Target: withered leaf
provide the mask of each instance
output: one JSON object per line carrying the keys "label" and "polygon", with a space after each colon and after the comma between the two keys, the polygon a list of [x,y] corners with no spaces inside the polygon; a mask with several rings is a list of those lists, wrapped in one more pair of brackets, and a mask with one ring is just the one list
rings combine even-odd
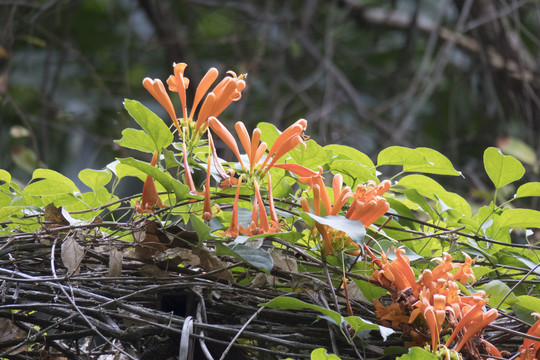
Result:
{"label": "withered leaf", "polygon": [[274,267],[280,270],[288,271],[289,272],[298,273],[298,266],[297,262],[295,258],[287,254],[283,251],[274,247],[273,249],[269,251],[272,258],[274,262]]}
{"label": "withered leaf", "polygon": [[121,277],[122,267],[123,255],[121,251],[120,252],[117,248],[114,248],[110,251],[109,258],[108,277]]}
{"label": "withered leaf", "polygon": [[274,284],[275,282],[275,277],[270,275],[268,275],[262,272],[259,272],[253,279],[250,284],[251,287],[256,288],[265,288]]}
{"label": "withered leaf", "polygon": [[[193,249],[192,252],[199,257],[201,266],[204,270],[208,272],[222,269],[226,269],[227,265],[219,259],[216,255],[211,252],[204,246],[200,246]],[[228,269],[215,273],[215,278],[225,280],[231,284],[235,282],[232,272]]]}
{"label": "withered leaf", "polygon": [[148,277],[165,277],[169,276],[169,272],[161,269],[159,266],[152,264],[145,264],[140,268],[139,273],[141,276]]}
{"label": "withered leaf", "polygon": [[69,276],[78,274],[80,271],[80,265],[84,257],[85,249],[80,245],[79,245],[75,237],[76,236],[68,236],[62,244],[61,249],[61,258],[64,265],[67,269],[67,275]]}
{"label": "withered leaf", "polygon": [[170,247],[191,248],[198,245],[199,241],[196,232],[192,231],[187,231],[177,226],[171,226],[162,230],[163,234],[167,236],[167,243]]}
{"label": "withered leaf", "polygon": [[44,210],[45,227],[49,229],[70,225],[69,221],[65,219],[62,213],[62,207],[59,208],[54,205],[54,202],[46,206]]}
{"label": "withered leaf", "polygon": [[[23,339],[27,337],[27,333],[18,327],[9,319],[4,318],[0,318],[0,344],[7,342],[11,340],[19,339]],[[23,351],[27,350],[28,346],[24,346],[16,350],[16,352],[11,352],[11,354],[16,354]],[[0,348],[2,348],[1,344]]]}
{"label": "withered leaf", "polygon": [[158,236],[159,230],[159,226],[157,222],[153,221],[149,221],[139,230],[138,230],[133,234],[135,241],[135,254],[138,259],[143,260],[153,260],[153,258],[157,253],[165,251],[167,248],[167,246],[161,242]]}

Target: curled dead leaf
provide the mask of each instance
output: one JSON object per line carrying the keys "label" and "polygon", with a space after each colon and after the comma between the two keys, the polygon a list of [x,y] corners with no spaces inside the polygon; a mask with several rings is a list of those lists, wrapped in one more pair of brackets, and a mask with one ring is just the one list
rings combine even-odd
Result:
{"label": "curled dead leaf", "polygon": [[289,272],[298,273],[298,265],[296,259],[292,256],[289,255],[285,252],[276,248],[272,248],[269,252],[274,262],[274,267],[280,270],[288,271]]}
{"label": "curled dead leaf", "polygon": [[144,260],[154,260],[155,255],[166,250],[167,246],[160,241],[158,234],[159,229],[159,225],[154,221],[149,221],[142,227],[133,233],[134,238],[135,242],[135,255],[137,259]]}
{"label": "curled dead leaf", "polygon": [[122,267],[123,255],[121,251],[120,251],[116,248],[112,248],[109,255],[109,259],[108,276],[111,277],[121,277]]}
{"label": "curled dead leaf", "polygon": [[227,282],[231,284],[235,282],[234,278],[231,271],[227,269],[227,264],[222,261],[214,254],[207,248],[203,246],[200,246],[193,249],[192,252],[199,257],[201,266],[205,271],[209,272],[223,269],[223,271],[217,272],[214,277],[218,279],[226,280]]}
{"label": "curled dead leaf", "polygon": [[57,207],[52,203],[46,206],[44,210],[44,219],[45,225],[44,223],[45,228],[49,229],[53,229],[59,227],[66,226],[70,225],[69,221],[63,216],[62,211],[62,207]]}
{"label": "curled dead leaf", "polygon": [[268,275],[262,272],[259,272],[253,279],[250,284],[251,287],[256,288],[264,288],[275,285],[275,277],[271,275]]}
{"label": "curled dead leaf", "polygon": [[64,265],[67,269],[67,276],[77,275],[80,271],[80,265],[84,257],[85,252],[84,248],[78,243],[75,236],[68,236],[63,242],[61,246],[61,258]]}
{"label": "curled dead leaf", "polygon": [[[27,333],[18,327],[9,319],[4,318],[0,318],[0,349],[2,348],[1,344],[7,342],[11,340],[19,339],[23,339],[27,337]],[[14,355],[27,350],[29,346],[24,346],[19,348],[15,351],[10,353]]]}

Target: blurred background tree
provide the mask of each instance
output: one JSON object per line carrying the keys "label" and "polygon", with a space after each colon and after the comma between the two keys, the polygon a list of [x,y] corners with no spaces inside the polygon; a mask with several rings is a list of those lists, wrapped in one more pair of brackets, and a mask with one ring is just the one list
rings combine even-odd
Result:
{"label": "blurred background tree", "polygon": [[79,170],[89,167],[101,168],[125,151],[114,144],[123,129],[135,125],[123,109],[123,98],[139,100],[166,119],[166,114],[142,87],[142,79],[147,76],[165,80],[172,71],[173,62],[188,62],[187,75],[195,85],[209,67],[249,74],[242,101],[236,103],[219,118],[229,125],[240,119],[253,128],[260,121],[271,122],[281,129],[299,118],[309,119],[308,133],[322,143],[338,143],[353,146],[373,157],[383,148],[392,145],[432,147],[447,155],[477,189],[483,189],[483,180],[475,170],[486,147],[499,145],[537,170],[536,155],[539,149],[540,113],[540,2],[531,0],[268,0],[264,1],[182,0],[0,0],[0,167],[9,171],[22,182],[27,181],[35,167],[46,166],[75,179]]}

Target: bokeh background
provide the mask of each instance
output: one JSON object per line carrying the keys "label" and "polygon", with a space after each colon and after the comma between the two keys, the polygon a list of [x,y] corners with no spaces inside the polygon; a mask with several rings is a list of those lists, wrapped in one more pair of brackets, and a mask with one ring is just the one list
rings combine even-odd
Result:
{"label": "bokeh background", "polygon": [[256,1],[192,0],[0,0],[0,166],[22,182],[27,182],[36,167],[49,167],[75,179],[82,168],[102,168],[126,151],[113,144],[124,128],[137,126],[123,109],[123,98],[137,99],[167,119],[165,113],[140,84],[145,76],[166,80],[174,62],[188,62],[186,74],[195,85],[210,66],[216,66],[224,76],[226,70],[249,74],[242,100],[232,105],[219,117],[225,124],[243,120],[250,129],[263,120],[282,128],[303,117],[309,120],[308,134],[322,144],[335,143],[353,146],[374,158],[381,149],[391,145],[432,147],[446,155],[465,176],[467,187],[478,192],[489,187],[482,170],[482,153],[487,146],[499,146],[529,165],[529,177],[536,178],[540,123],[540,2],[531,0],[275,0]]}

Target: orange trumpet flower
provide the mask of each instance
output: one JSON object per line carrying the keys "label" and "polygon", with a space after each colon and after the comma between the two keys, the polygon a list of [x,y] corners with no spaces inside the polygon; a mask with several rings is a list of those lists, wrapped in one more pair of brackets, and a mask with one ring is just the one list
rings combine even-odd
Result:
{"label": "orange trumpet flower", "polygon": [[179,133],[181,133],[181,129],[179,124],[177,118],[174,108],[170,98],[166,92],[165,88],[161,80],[157,79],[153,80],[149,78],[145,78],[143,81],[143,85],[148,92],[160,103],[167,112],[171,118],[173,122]]}
{"label": "orange trumpet flower", "polygon": [[471,259],[470,256],[464,253],[465,258],[465,262],[462,264],[458,264],[454,266],[459,269],[453,276],[454,280],[460,281],[463,284],[467,283],[468,279],[472,277],[472,281],[473,285],[476,280],[476,279],[473,272],[471,267],[474,263],[474,260]]}
{"label": "orange trumpet flower", "polygon": [[[519,351],[520,355],[519,360],[536,360],[540,359],[540,341],[535,340],[527,338],[524,341],[522,346],[520,346]],[[531,327],[527,333],[527,335],[531,335],[533,336],[540,337],[540,313],[533,313],[532,315],[538,319],[535,324]]]}
{"label": "orange trumpet flower", "polygon": [[[271,221],[269,221],[261,194],[260,193],[260,187],[257,181],[254,179],[255,196],[251,221],[249,226],[244,229],[240,224],[240,232],[248,236],[266,233],[276,233],[281,231],[281,228],[274,210],[270,209],[271,215]],[[271,199],[271,183],[269,186],[269,196]],[[269,202],[273,208],[273,200]]]}
{"label": "orange trumpet flower", "polygon": [[214,161],[214,166],[216,170],[222,179],[219,185],[222,189],[228,188],[233,185],[238,185],[238,180],[234,177],[235,173],[234,169],[225,170],[219,160],[217,154],[213,140],[213,138],[210,132],[208,132],[208,139],[212,154],[212,157]]}
{"label": "orange trumpet flower", "polygon": [[[437,349],[440,339],[440,332],[446,315],[445,311],[446,299],[443,295],[434,294],[432,298],[429,289],[425,289],[420,292],[420,300],[413,305],[417,308],[410,315],[409,323],[412,323],[421,312],[429,328],[432,342],[432,350]],[[430,299],[433,299],[433,306],[431,303]]]}
{"label": "orange trumpet flower", "polygon": [[[143,188],[141,202],[140,204],[137,200],[135,208],[137,213],[141,214],[145,212],[152,213],[155,206],[158,206],[162,208],[167,208],[162,202],[158,195],[154,180],[154,178],[149,175],[147,175]],[[155,150],[151,162],[152,167],[156,165],[158,160],[158,154]]]}
{"label": "orange trumpet flower", "polygon": [[301,144],[305,146],[305,141],[308,138],[303,134],[307,126],[307,120],[303,119],[300,119],[290,126],[282,133],[277,137],[269,151],[269,153],[263,163],[266,172],[282,157],[291,150]]}
{"label": "orange trumpet flower", "polygon": [[239,206],[239,198],[243,176],[241,176],[238,180],[234,202],[233,206],[232,217],[229,228],[228,229],[223,235],[230,237],[236,237],[239,235],[239,231],[240,229],[238,216]]}
{"label": "orange trumpet flower", "polygon": [[185,142],[182,143],[183,156],[184,172],[186,185],[189,187],[189,191],[192,195],[196,195],[199,194],[196,189],[193,180],[190,167],[188,163],[187,152],[187,150]]}
{"label": "orange trumpet flower", "polygon": [[209,155],[207,160],[207,164],[206,183],[204,187],[204,200],[203,213],[202,218],[206,221],[212,220],[213,214],[211,206],[210,188],[211,168],[211,156]]}

